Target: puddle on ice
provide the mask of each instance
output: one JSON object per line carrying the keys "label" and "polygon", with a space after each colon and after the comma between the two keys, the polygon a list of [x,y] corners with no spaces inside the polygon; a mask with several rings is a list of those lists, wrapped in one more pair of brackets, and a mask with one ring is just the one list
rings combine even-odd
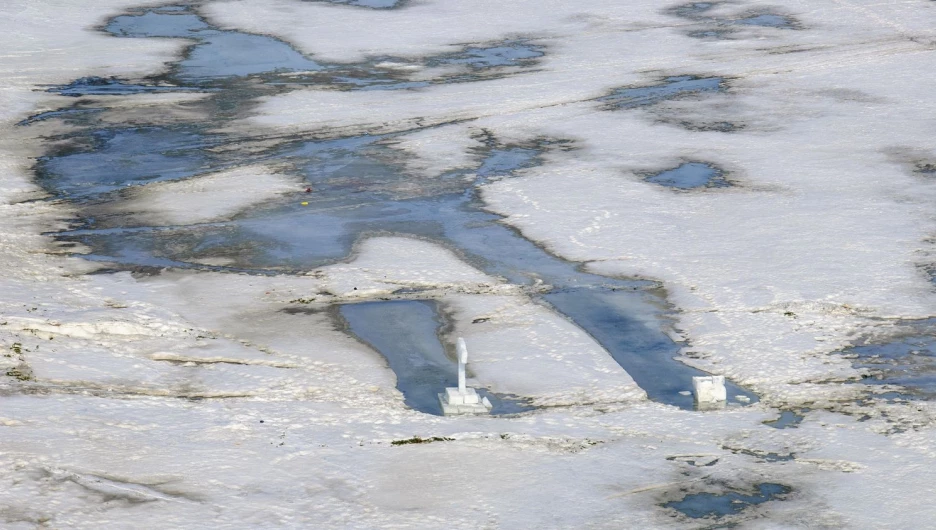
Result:
{"label": "puddle on ice", "polygon": [[[355,241],[372,234],[409,235],[435,241],[457,250],[473,266],[518,285],[550,285],[552,290],[540,297],[597,339],[656,401],[693,409],[692,397],[678,393],[691,389],[691,376],[704,374],[673,359],[682,347],[665,333],[668,311],[664,300],[649,291],[652,282],[608,278],[582,272],[577,265],[553,256],[505,225],[500,217],[485,211],[476,187],[540,164],[549,150],[570,148],[567,141],[540,138],[518,143],[504,143],[489,135],[476,150],[476,166],[431,177],[419,177],[406,172],[401,152],[390,147],[395,138],[421,129],[379,136],[357,136],[327,140],[288,137],[250,149],[250,139],[208,133],[250,109],[261,96],[291,90],[290,84],[333,84],[334,78],[375,75],[357,89],[406,81],[374,66],[388,57],[357,65],[318,64],[273,38],[215,29],[185,6],[143,9],[114,19],[105,28],[113,34],[125,37],[185,36],[196,41],[192,49],[161,78],[167,83],[212,91],[198,103],[209,118],[170,126],[114,125],[89,114],[78,129],[55,139],[66,145],[37,161],[38,181],[57,197],[71,199],[83,213],[81,229],[59,234],[62,240],[82,243],[92,250],[85,258],[127,267],[182,267],[269,274],[299,273],[348,258]],[[230,220],[189,226],[145,227],[104,207],[122,199],[121,187],[163,180],[183,179],[235,166],[273,163],[286,167],[306,181],[295,193],[245,211]],[[410,404],[418,410],[439,412],[435,396],[454,376],[454,366],[438,342],[439,319],[428,301],[346,305],[339,310],[352,332],[386,356]],[[545,52],[522,40],[510,40],[425,59],[424,64],[464,66],[466,73],[430,80],[432,84],[477,80],[504,67],[530,66]],[[722,78],[670,77],[658,86],[620,89],[604,100],[617,108],[630,108],[688,94],[724,89]],[[140,86],[140,91],[170,89],[86,77],[59,91],[71,95],[117,87]],[[518,411],[526,405],[505,396],[494,396],[495,413]],[[384,324],[395,319],[413,321],[413,336],[401,337],[402,329]],[[729,395],[757,396],[731,385]],[[393,344],[412,346],[409,354]]]}
{"label": "puddle on ice", "polygon": [[[161,8],[141,8],[114,18],[103,29],[115,37],[132,38],[187,38],[195,42],[184,57],[175,63],[164,77],[174,82],[160,85],[130,83],[119,80],[94,77],[80,79],[68,85],[55,87],[50,90],[64,95],[126,95],[143,92],[190,90],[231,89],[221,81],[235,77],[256,76],[263,78],[263,86],[268,89],[278,86],[306,85],[353,90],[401,90],[421,88],[436,84],[470,82],[522,73],[523,69],[531,67],[544,55],[544,47],[531,44],[525,40],[508,40],[482,45],[467,45],[460,51],[416,59],[382,56],[359,63],[321,63],[302,54],[283,41],[269,36],[219,29],[209,24],[188,6],[170,6]],[[400,70],[379,65],[396,64],[420,71],[423,67],[464,66],[464,71],[450,71],[430,80],[413,80]],[[332,2],[378,9],[398,8],[402,1],[374,0],[338,1]]]}
{"label": "puddle on ice", "polygon": [[696,18],[701,16],[706,12],[713,8],[716,4],[713,2],[695,2],[674,7],[667,10],[668,13],[685,18]]}
{"label": "puddle on ice", "polygon": [[104,30],[116,36],[140,38],[145,37],[176,37],[199,38],[197,32],[210,29],[209,25],[199,17],[185,12],[186,8],[178,6],[177,11],[157,10],[149,10],[137,15],[124,15],[113,18],[106,26]]}
{"label": "puddle on ice", "polygon": [[662,101],[694,94],[724,91],[727,87],[724,78],[718,77],[675,76],[665,78],[661,83],[643,87],[624,87],[613,90],[611,94],[597,99],[597,101],[604,102],[609,109],[628,109],[656,104]]}
{"label": "puddle on ice", "polygon": [[796,27],[795,21],[785,16],[774,14],[766,13],[730,20],[734,24],[789,29]]}
{"label": "puddle on ice", "polygon": [[196,128],[178,127],[172,128],[149,127],[115,129],[99,129],[92,132],[87,139],[89,144],[88,148],[59,156],[41,157],[36,167],[42,184],[55,193],[65,195],[73,198],[108,192],[127,185],[189,177],[205,172],[211,156],[205,149],[218,143],[203,135]]}
{"label": "puddle on ice", "polygon": [[705,30],[692,31],[686,34],[692,38],[707,39],[723,39],[729,36],[733,33],[733,30],[725,29],[709,29]]}
{"label": "puddle on ice", "polygon": [[201,44],[195,47],[186,59],[179,63],[179,77],[183,79],[194,79],[210,77],[242,76],[275,71],[300,71],[319,70],[323,68],[320,64],[307,58],[283,42],[266,36],[232,32],[211,31],[199,33]]}
{"label": "puddle on ice", "polygon": [[422,88],[433,85],[428,81],[422,81],[402,82],[392,79],[372,78],[374,77],[365,78],[343,77],[339,76],[332,79],[337,84],[344,84],[353,86],[362,91],[385,90],[402,90]]}
{"label": "puddle on ice", "polygon": [[692,518],[718,518],[738,514],[749,507],[773,500],[792,491],[789,487],[773,483],[763,483],[755,486],[757,492],[750,494],[731,491],[722,494],[706,493],[687,494],[682,500],[667,502],[662,506],[674,509]]}
{"label": "puddle on ice", "polygon": [[894,341],[881,344],[866,344],[847,349],[840,353],[852,359],[852,364],[856,368],[869,370],[871,376],[861,380],[861,383],[871,385],[896,385],[902,387],[903,391],[875,394],[873,398],[891,401],[921,399],[930,400],[936,398],[936,322],[930,321],[915,323],[913,334]]}
{"label": "puddle on ice", "polygon": [[542,151],[530,148],[513,147],[511,148],[493,149],[488,156],[477,170],[477,175],[484,178],[488,177],[508,175],[516,170],[537,165],[537,159],[542,153]]}
{"label": "puddle on ice", "polygon": [[797,428],[804,418],[804,414],[810,409],[801,409],[799,413],[787,410],[781,412],[779,417],[774,420],[764,421],[763,424],[776,429]]}
{"label": "puddle on ice", "polygon": [[[446,387],[458,387],[457,363],[447,355],[439,337],[443,324],[435,303],[428,301],[386,301],[339,305],[339,314],[354,335],[384,356],[397,377],[397,387],[404,395],[405,404],[418,411],[442,416],[442,410],[437,397]],[[483,382],[470,379],[471,375],[469,362],[469,386],[474,386],[480,395],[487,396],[493,406],[491,415],[512,414],[533,410],[526,399],[497,394],[479,387]]]}
{"label": "puddle on ice", "polygon": [[320,1],[334,4],[347,5],[375,9],[390,9],[401,6],[406,0],[305,0],[308,1]]}
{"label": "puddle on ice", "polygon": [[237,76],[276,71],[296,71],[319,70],[323,67],[300,53],[284,42],[268,36],[214,29],[198,16],[184,12],[156,12],[149,10],[137,15],[127,15],[116,17],[104,29],[115,36],[136,38],[155,37],[183,37],[197,40],[198,44],[176,65],[178,78],[185,79]]}
{"label": "puddle on ice", "polygon": [[686,4],[667,9],[665,13],[714,27],[690,31],[687,35],[694,38],[706,38],[721,39],[731,36],[735,31],[718,26],[751,26],[781,29],[798,29],[799,25],[798,21],[792,17],[770,12],[760,12],[744,14],[739,16],[713,16],[708,12],[721,2],[701,2]]}
{"label": "puddle on ice", "polygon": [[531,60],[544,56],[543,47],[534,45],[522,40],[516,40],[486,47],[468,47],[460,52],[430,58],[427,62],[427,66],[436,66],[461,64],[476,68],[488,68],[500,66],[519,66],[529,64]]}
{"label": "puddle on ice", "polygon": [[77,117],[86,114],[97,113],[106,109],[100,108],[68,108],[58,110],[39,113],[29,117],[17,123],[18,126],[24,126],[51,119],[61,119],[66,122],[71,118]]}
{"label": "puddle on ice", "polygon": [[644,180],[658,185],[680,189],[727,187],[731,185],[724,177],[724,171],[712,165],[699,162],[686,162],[677,167],[646,176]]}
{"label": "puddle on ice", "polygon": [[146,93],[193,91],[202,90],[196,87],[190,87],[166,85],[146,85],[126,83],[117,79],[91,76],[78,79],[67,85],[58,86],[49,88],[48,91],[67,96],[77,97],[89,95],[130,95]]}

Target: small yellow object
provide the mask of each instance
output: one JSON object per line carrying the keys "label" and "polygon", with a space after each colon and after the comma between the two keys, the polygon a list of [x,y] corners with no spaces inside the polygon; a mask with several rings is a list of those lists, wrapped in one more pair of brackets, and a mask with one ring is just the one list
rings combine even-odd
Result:
{"label": "small yellow object", "polygon": [[306,206],[310,203],[306,202],[301,202],[302,207],[303,206]]}

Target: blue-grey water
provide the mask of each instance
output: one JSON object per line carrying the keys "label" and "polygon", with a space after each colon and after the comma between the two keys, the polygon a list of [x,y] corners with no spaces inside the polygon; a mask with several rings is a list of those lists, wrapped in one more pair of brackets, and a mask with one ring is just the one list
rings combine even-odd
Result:
{"label": "blue-grey water", "polygon": [[794,21],[788,17],[780,15],[766,13],[732,20],[733,24],[748,25],[779,28],[786,29],[792,28],[796,25]]}
{"label": "blue-grey water", "polygon": [[626,87],[615,89],[608,95],[598,99],[611,109],[628,109],[655,104],[667,100],[694,94],[724,91],[727,87],[725,80],[720,77],[671,76],[654,85],[639,87]]}
{"label": "blue-grey water", "polygon": [[670,9],[667,11],[675,15],[687,18],[696,18],[702,16],[716,5],[714,2],[695,2],[677,6]]}
{"label": "blue-grey water", "polygon": [[863,344],[839,352],[850,356],[854,367],[867,370],[871,375],[860,382],[869,385],[896,385],[902,387],[902,391],[875,394],[875,398],[893,400],[936,399],[936,324],[931,320],[914,323],[910,325],[905,336],[889,342]]}
{"label": "blue-grey water", "polygon": [[[633,315],[633,310],[624,304],[634,304],[633,295],[628,297],[617,291],[584,288],[580,289],[558,290],[545,295],[546,299],[560,311],[569,316],[601,344],[647,393],[650,399],[690,409],[694,406],[694,397],[679,393],[691,387],[691,378],[708,374],[673,359],[676,352],[673,341]],[[726,380],[728,403],[741,404],[758,401],[756,395]],[[748,401],[736,399],[738,395],[746,397]]]}
{"label": "blue-grey water", "polygon": [[803,414],[810,409],[803,409],[798,413],[793,411],[787,410],[782,411],[780,415],[777,419],[762,422],[767,426],[778,429],[797,428],[804,419],[805,418]]}
{"label": "blue-grey water", "polygon": [[[403,153],[391,147],[397,139],[422,128],[385,134],[315,139],[292,134],[251,149],[251,139],[215,132],[252,109],[258,98],[312,84],[325,89],[387,88],[409,82],[375,66],[384,56],[359,64],[327,64],[299,53],[276,38],[214,28],[187,6],[139,9],[112,19],[104,30],[118,38],[189,38],[194,45],[160,77],[144,80],[85,78],[51,90],[68,96],[126,94],[159,90],[204,90],[207,119],[160,126],[103,122],[93,113],[75,113],[77,105],[56,110],[79,129],[55,139],[62,145],[36,161],[37,180],[55,197],[72,201],[83,212],[74,229],[57,235],[63,240],[81,242],[92,250],[85,258],[122,267],[181,267],[268,274],[298,273],[347,259],[355,242],[372,234],[404,234],[439,242],[457,250],[467,261],[487,273],[524,286],[545,285],[546,293],[532,292],[594,337],[654,400],[689,409],[693,399],[679,393],[691,389],[691,376],[705,374],[674,359],[682,346],[665,334],[669,310],[650,282],[605,277],[583,272],[579,265],[554,256],[528,240],[485,209],[477,194],[478,185],[515,176],[544,163],[550,155],[574,147],[568,140],[541,137],[506,144],[488,132],[480,136],[473,167],[426,178],[408,174]],[[122,214],[113,214],[105,207],[124,198],[123,188],[157,181],[186,179],[221,169],[257,163],[276,163],[306,181],[292,195],[247,211],[227,221],[185,226],[144,226]],[[453,363],[443,361],[444,351],[437,338],[430,355],[428,338],[439,323],[425,305],[402,303],[349,304],[340,308],[351,332],[385,355],[412,407],[431,412],[439,384],[448,384]],[[473,82],[504,75],[520,75],[549,51],[524,39],[464,47],[461,51],[424,58],[422,64],[467,67],[460,75],[431,79],[428,83]],[[722,78],[670,77],[658,86],[620,89],[603,100],[612,107],[626,109],[692,93],[723,90]],[[381,324],[397,312],[400,318],[424,321],[408,339]],[[425,363],[394,349],[384,334],[418,349]],[[732,385],[729,396],[744,395],[756,402],[755,396]],[[226,259],[225,267],[200,264]],[[500,411],[512,401],[502,398]],[[709,174],[707,186],[719,176]]]}
{"label": "blue-grey water", "polygon": [[724,177],[724,171],[710,164],[698,162],[686,162],[677,167],[646,176],[645,181],[660,185],[680,189],[690,189],[708,187],[726,187],[730,185]]}
{"label": "blue-grey water", "polygon": [[24,126],[39,122],[45,121],[51,119],[59,119],[66,121],[71,117],[79,116],[83,114],[102,112],[104,108],[68,108],[63,109],[38,113],[18,122],[16,126]]}
{"label": "blue-grey water", "polygon": [[689,37],[722,39],[732,37],[736,32],[730,26],[749,26],[764,27],[788,30],[796,30],[801,26],[796,19],[790,16],[760,10],[753,14],[743,14],[739,16],[729,17],[712,15],[710,11],[719,3],[715,2],[694,2],[664,9],[665,13],[687,19],[702,25],[705,29],[697,29],[687,33]]}
{"label": "blue-grey water", "polygon": [[200,91],[199,87],[190,87],[169,85],[137,84],[125,82],[117,79],[92,76],[78,79],[66,85],[51,88],[50,90],[62,95],[76,97],[91,95],[131,95],[143,93],[176,92],[183,91]]}
{"label": "blue-grey water", "polygon": [[436,66],[462,64],[475,68],[486,68],[498,66],[520,66],[544,55],[543,48],[522,40],[508,41],[501,44],[487,47],[467,47],[461,52],[434,57],[427,61],[428,66]]}
{"label": "blue-grey water", "polygon": [[102,128],[90,131],[86,138],[89,142],[86,148],[76,152],[40,159],[42,183],[56,192],[71,197],[89,196],[109,192],[128,185],[140,184],[161,180],[175,180],[203,173],[210,164],[211,154],[205,149],[218,145],[219,140],[202,134],[198,127],[136,127],[132,128]]}
{"label": "blue-grey water", "polygon": [[[457,363],[448,355],[440,340],[440,331],[443,325],[436,303],[429,301],[396,300],[392,301],[368,302],[341,305],[339,310],[349,329],[353,334],[382,354],[397,377],[397,387],[404,395],[404,402],[415,410],[431,414],[443,415],[437,394],[443,393],[446,387],[458,387],[457,372]],[[474,386],[481,395],[488,397],[492,405],[491,414],[497,415],[518,413],[534,410],[524,399],[493,393],[476,383],[483,385],[483,381],[469,380],[469,386]],[[471,376],[469,357],[469,377]]]}
{"label": "blue-grey water", "polygon": [[686,495],[681,501],[672,501],[664,504],[665,507],[672,508],[692,518],[719,518],[740,513],[749,507],[767,502],[792,491],[789,487],[773,483],[763,483],[755,486],[757,492],[750,494],[731,491],[723,494],[701,493]]}
{"label": "blue-grey water", "polygon": [[401,6],[405,0],[303,0],[306,1],[318,1],[336,4],[367,8],[376,9],[390,9]]}

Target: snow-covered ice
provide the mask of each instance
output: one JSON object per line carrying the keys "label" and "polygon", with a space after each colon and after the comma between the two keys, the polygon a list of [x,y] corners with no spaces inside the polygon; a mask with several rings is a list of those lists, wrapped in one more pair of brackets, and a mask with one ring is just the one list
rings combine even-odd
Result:
{"label": "snow-covered ice", "polygon": [[[658,3],[461,0],[232,0],[157,4],[135,0],[9,0],[0,7],[0,266],[0,526],[7,528],[699,528],[736,524],[746,528],[931,528],[936,409],[927,385],[934,297],[935,107],[927,76],[936,66],[936,4],[928,0]],[[432,397],[439,391],[396,366],[367,331],[409,339],[409,367],[435,363],[434,376],[455,373],[455,337],[471,345],[468,385],[523,405],[504,414],[443,417],[407,404],[411,382]],[[683,369],[728,378],[728,407],[703,413],[675,405],[690,380],[663,391],[650,378],[666,375],[672,355]],[[367,324],[401,307],[417,308],[404,318]],[[889,366],[925,368],[911,378],[896,377]]]}

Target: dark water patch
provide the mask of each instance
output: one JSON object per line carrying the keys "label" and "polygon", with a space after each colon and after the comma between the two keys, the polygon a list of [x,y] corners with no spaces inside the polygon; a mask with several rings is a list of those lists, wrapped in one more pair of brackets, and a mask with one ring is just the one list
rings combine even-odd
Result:
{"label": "dark water patch", "polygon": [[688,32],[687,35],[692,38],[703,39],[722,40],[730,38],[734,34],[736,33],[735,30],[729,29],[704,29],[700,30],[696,30]]}
{"label": "dark water patch", "polygon": [[919,399],[919,396],[907,392],[891,391],[886,391],[884,392],[877,392],[865,398],[856,400],[856,403],[865,406],[870,406],[880,402],[891,404],[898,403],[907,403]]}
{"label": "dark water patch", "polygon": [[[441,242],[461,250],[472,264],[515,283],[530,284],[537,278],[547,278],[565,283],[585,279],[574,267],[550,256],[499,223],[500,218],[491,214],[464,209],[465,200],[460,193],[422,199],[380,200],[362,192],[363,202],[311,200],[308,206],[301,206],[299,201],[271,210],[258,211],[231,222],[194,227],[178,227],[174,233],[147,231],[86,230],[62,235],[75,238],[99,252],[131,246],[152,254],[155,258],[194,263],[207,259],[228,256],[234,260],[233,266],[246,269],[278,268],[298,272],[340,261],[351,253],[354,242],[367,233],[405,234]],[[341,192],[338,184],[322,187],[333,193]]]}
{"label": "dark water patch", "polygon": [[[646,303],[639,298],[647,296],[641,292],[595,290],[582,288],[577,290],[567,290],[545,294],[544,298],[597,340],[648,395],[654,401],[670,404],[686,410],[695,410],[694,397],[680,393],[692,389],[692,377],[711,375],[680,362],[676,358],[684,344],[675,342],[666,335],[660,327],[660,321],[653,318],[640,319],[635,317],[634,309]],[[756,395],[726,380],[729,404],[744,405],[759,400]],[[738,395],[746,397],[747,401],[737,399]]]}
{"label": "dark water patch", "polygon": [[644,181],[663,186],[685,190],[699,188],[717,188],[731,186],[731,183],[727,181],[723,170],[711,164],[700,162],[686,162],[674,168],[645,176]]}
{"label": "dark water patch", "polygon": [[641,87],[624,87],[613,90],[611,94],[597,99],[605,104],[606,108],[611,110],[628,109],[652,105],[666,100],[707,93],[724,92],[727,88],[727,81],[721,77],[673,76],[666,78],[658,84]]}
{"label": "dark water patch", "polygon": [[407,0],[303,0],[306,1],[311,1],[366,8],[381,10],[392,9],[401,7],[405,4]]}
{"label": "dark water patch", "polygon": [[[276,156],[295,165],[315,189],[313,194],[297,194],[296,200],[255,211],[230,222],[159,229],[86,229],[62,235],[94,249],[88,259],[124,263],[131,265],[204,267],[205,263],[227,262],[229,270],[256,270],[298,272],[346,259],[357,240],[369,233],[406,234],[436,241],[458,250],[472,265],[516,284],[529,285],[540,282],[554,289],[544,299],[597,339],[654,400],[690,409],[694,406],[692,398],[678,393],[691,388],[691,376],[705,374],[674,360],[682,345],[673,342],[661,328],[659,311],[647,312],[642,320],[632,315],[652,303],[641,282],[611,279],[581,272],[576,265],[550,255],[503,224],[500,217],[483,210],[473,194],[475,183],[452,179],[459,187],[454,191],[429,184],[412,198],[394,199],[404,188],[412,193],[413,179],[394,164],[384,136],[365,136],[326,141],[304,142],[279,150]],[[489,139],[479,154],[477,183],[494,176],[508,177],[517,169],[530,166],[555,142],[539,141],[520,147]],[[739,394],[758,399],[752,394],[730,384],[732,399]],[[504,400],[505,406],[518,401]]]}
{"label": "dark water patch", "polygon": [[436,436],[424,438],[417,436],[413,436],[415,437],[407,439],[395,440],[391,441],[391,445],[394,446],[416,444],[421,444],[437,442],[454,441],[454,438]]}
{"label": "dark water patch", "polygon": [[477,174],[481,177],[487,177],[508,175],[516,170],[537,165],[536,159],[543,151],[531,148],[512,147],[492,150],[488,156],[477,170]]}
{"label": "dark water patch", "polygon": [[892,385],[901,387],[902,391],[877,393],[870,397],[879,400],[901,401],[919,399],[930,400],[936,398],[936,326],[932,320],[916,322],[907,330],[909,334],[890,342],[875,344],[862,344],[839,352],[851,360],[854,367],[865,371],[871,375],[860,380],[862,384],[873,385]]}
{"label": "dark water patch", "polygon": [[[232,257],[236,268],[280,267],[299,271],[332,263],[349,255],[354,242],[368,232],[408,234],[439,241],[463,251],[474,265],[517,283],[530,284],[536,277],[565,284],[576,279],[593,283],[603,278],[576,272],[575,266],[551,256],[500,223],[500,217],[479,210],[481,204],[473,202],[474,183],[460,178],[431,179],[418,183],[392,161],[398,153],[384,145],[386,136],[364,136],[325,141],[304,142],[279,150],[271,159],[291,163],[315,190],[310,194],[297,192],[295,199],[245,214],[233,222],[177,228],[171,236],[162,231],[95,229],[94,224],[68,234],[94,249],[116,249],[128,246],[152,251],[155,258],[198,262],[222,255]],[[537,141],[523,147],[507,146],[496,142],[480,150],[475,182],[510,176],[513,170],[531,165],[549,146]],[[63,161],[49,169],[60,170]]]}
{"label": "dark water patch", "polygon": [[340,85],[346,85],[354,89],[363,91],[384,90],[402,90],[417,89],[432,86],[432,83],[428,81],[401,81],[392,78],[370,77],[357,78],[353,77],[344,77],[338,76],[332,78],[331,82]]}
{"label": "dark water patch", "polygon": [[130,83],[114,78],[105,78],[93,76],[80,78],[66,85],[56,86],[47,89],[46,91],[72,97],[110,95],[118,95],[122,96],[146,93],[181,92],[201,91],[203,88],[171,85],[151,85]]}
{"label": "dark water patch", "polygon": [[139,14],[118,16],[112,19],[105,27],[105,31],[119,37],[143,38],[148,37],[187,38],[198,38],[198,32],[208,30],[212,27],[198,16],[187,12],[187,8],[177,5],[178,11],[168,11],[164,9],[157,9],[147,10]]}
{"label": "dark water patch", "polygon": [[681,462],[697,467],[711,467],[717,464],[720,459],[710,455],[685,455],[681,456],[671,456],[666,458],[665,460]]}
{"label": "dark water patch", "polygon": [[200,43],[191,50],[186,58],[178,64],[178,77],[184,80],[206,78],[241,76],[270,72],[322,70],[323,66],[300,53],[284,42],[271,37],[237,32],[212,31],[200,33]]}
{"label": "dark water patch", "polygon": [[520,143],[505,143],[501,141],[489,131],[484,130],[474,136],[474,140],[480,141],[483,147],[473,149],[476,155],[481,161],[480,165],[473,171],[476,177],[475,185],[483,184],[498,177],[511,176],[516,172],[526,168],[535,167],[543,164],[545,153],[552,151],[562,151],[566,152],[576,149],[572,141],[542,137]]}
{"label": "dark water patch", "polygon": [[17,123],[16,126],[24,126],[39,122],[45,121],[51,119],[61,119],[67,123],[69,119],[84,115],[101,112],[106,109],[101,108],[67,108],[57,110],[44,112],[33,115]]}
{"label": "dark water patch", "polygon": [[731,23],[740,25],[768,27],[783,29],[793,29],[797,27],[797,23],[793,18],[781,15],[769,13],[762,13],[740,18],[732,19]]}
{"label": "dark water patch", "polygon": [[781,453],[773,452],[757,451],[746,449],[724,447],[722,448],[737,454],[742,454],[756,458],[760,461],[769,463],[782,462],[786,462],[795,460],[795,453]]}
{"label": "dark water patch", "polygon": [[160,13],[175,13],[188,11],[191,7],[184,5],[169,5],[167,6],[160,6],[152,8],[151,7],[152,11]]}
{"label": "dark water patch", "polygon": [[[344,87],[355,90],[399,90],[420,88],[440,83],[477,81],[482,78],[476,75],[445,76],[434,80],[410,80],[398,71],[375,67],[380,62],[410,63],[420,66],[463,65],[473,70],[512,66],[530,66],[544,54],[542,46],[533,45],[525,40],[509,40],[485,46],[466,46],[462,51],[433,56],[417,61],[391,57],[380,57],[360,63],[342,64],[325,64],[312,60],[283,41],[268,36],[218,29],[180,5],[180,11],[167,12],[150,9],[114,18],[104,29],[115,36],[139,38],[156,37],[190,38],[197,42],[184,59],[173,66],[172,76],[185,82],[209,82],[214,78],[264,74],[266,83],[272,86],[296,84]],[[387,0],[361,0],[340,3],[378,9],[398,7],[402,2]],[[294,75],[298,72],[308,75]]]}
{"label": "dark water patch", "polygon": [[717,2],[694,2],[669,8],[665,12],[669,14],[685,18],[695,19],[696,18],[704,17],[706,12],[707,12],[717,5]]}
{"label": "dark water patch", "polygon": [[[169,65],[159,84],[100,78],[82,78],[66,86],[53,87],[51,91],[66,95],[127,95],[150,92],[221,89],[230,92],[232,87],[224,81],[247,76],[255,81],[246,98],[255,99],[266,94],[310,85],[325,89],[352,90],[411,90],[439,84],[473,82],[519,74],[518,69],[529,69],[544,53],[544,48],[520,38],[483,45],[467,45],[460,51],[416,59],[385,56],[371,58],[359,63],[322,63],[306,56],[285,42],[270,36],[220,29],[213,26],[187,6],[168,6],[174,8],[140,8],[111,19],[102,30],[119,38],[186,38],[194,42],[182,59]],[[413,67],[417,70],[427,66],[463,66],[465,71],[444,73],[432,79],[412,79],[412,69],[381,66],[394,64]],[[377,9],[397,7],[403,3],[376,0],[345,3]]]}
{"label": "dark water patch", "polygon": [[429,58],[426,62],[426,66],[433,67],[451,65],[464,65],[474,69],[479,69],[512,66],[528,66],[534,63],[536,59],[544,56],[544,47],[532,44],[525,40],[510,40],[487,46],[470,46],[461,51],[449,54],[445,54]]}
{"label": "dark water patch", "polygon": [[[346,323],[351,333],[383,355],[397,377],[397,387],[404,395],[404,402],[415,410],[429,414],[443,415],[437,396],[448,388],[458,386],[457,363],[447,355],[439,337],[444,325],[435,301],[402,301],[369,302],[339,305],[339,313]],[[496,394],[478,387],[479,394],[488,397],[493,406],[491,414],[512,414],[533,410],[528,401],[513,395]]]}
{"label": "dark water patch", "polygon": [[671,508],[691,518],[713,518],[717,519],[726,516],[735,515],[740,513],[749,507],[761,504],[781,497],[791,492],[791,488],[783,485],[772,483],[762,483],[755,486],[756,492],[751,494],[733,491],[721,494],[709,493],[688,494],[681,501],[672,501],[662,505],[667,508]]}
{"label": "dark water patch", "polygon": [[410,301],[389,301],[341,305],[339,311],[352,333],[384,356],[397,378],[396,388],[403,393],[405,403],[413,409],[430,414],[443,415],[437,397],[446,387],[457,386],[457,372],[452,360],[448,357],[439,341],[438,334],[442,325],[434,302]]}
{"label": "dark water patch", "polygon": [[168,12],[149,9],[136,14],[115,17],[105,28],[107,32],[120,37],[143,38],[162,37],[189,38],[198,42],[188,52],[185,58],[174,65],[174,75],[182,80],[191,81],[223,77],[242,76],[269,72],[320,70],[324,67],[300,53],[283,41],[267,36],[234,31],[224,31],[213,27],[198,15],[181,9],[175,12]]}
{"label": "dark water patch", "polygon": [[698,122],[679,120],[661,120],[667,123],[676,124],[683,128],[691,131],[708,132],[719,132],[726,133],[735,132],[745,128],[744,124],[723,121],[711,122]]}
{"label": "dark water patch", "polygon": [[776,429],[797,428],[804,418],[804,414],[810,409],[801,409],[799,413],[789,410],[781,411],[780,416],[776,419],[762,422],[763,424]]}
{"label": "dark water patch", "polygon": [[487,398],[492,405],[492,410],[489,412],[493,415],[504,415],[519,414],[535,410],[536,408],[532,403],[532,399],[508,393],[494,393],[486,388],[477,388],[476,391],[483,398]]}
{"label": "dark water patch", "polygon": [[144,127],[146,128],[100,129],[92,132],[89,136],[92,148],[59,156],[41,157],[36,167],[40,182],[53,193],[74,198],[108,192],[127,185],[188,177],[205,172],[210,165],[211,155],[206,149],[217,144],[216,139],[205,135],[195,128],[174,128]]}
{"label": "dark water patch", "polygon": [[732,30],[718,27],[728,25],[765,27],[781,29],[799,29],[800,25],[796,19],[790,16],[769,12],[754,12],[732,17],[728,16],[718,16],[710,14],[711,9],[723,2],[700,2],[680,5],[664,10],[667,14],[717,27],[690,31],[688,35],[693,38],[714,39],[723,39],[730,36],[733,32]]}
{"label": "dark water patch", "polygon": [[[532,44],[525,40],[507,40],[483,45],[466,45],[460,51],[419,58],[408,58],[389,56],[374,57],[360,63],[327,65],[327,70],[320,73],[290,74],[268,79],[266,83],[273,84],[315,85],[350,90],[413,90],[440,84],[475,82],[515,75],[536,65],[539,59],[545,55],[545,47]],[[428,68],[446,67],[463,67],[443,72],[429,79],[412,79],[412,72]]]}
{"label": "dark water patch", "polygon": [[[460,51],[419,58],[384,56],[373,57],[359,63],[323,64],[323,69],[319,71],[285,72],[261,75],[265,84],[271,86],[316,86],[320,88],[359,91],[384,90],[384,91],[421,89],[441,84],[468,83],[501,78],[519,74],[528,71],[538,63],[538,59],[545,55],[545,47],[531,44],[524,40],[508,40],[484,45],[467,45]],[[443,67],[453,67],[437,73],[434,77],[424,78],[422,73],[418,79],[412,76],[425,68]]]}

